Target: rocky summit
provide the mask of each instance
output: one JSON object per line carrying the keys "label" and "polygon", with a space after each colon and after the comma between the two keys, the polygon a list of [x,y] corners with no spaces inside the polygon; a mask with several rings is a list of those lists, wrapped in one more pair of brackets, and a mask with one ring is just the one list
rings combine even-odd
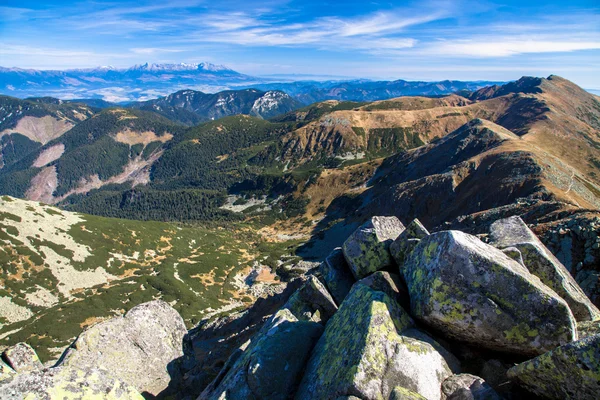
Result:
{"label": "rocky summit", "polygon": [[[153,398],[208,399],[514,399],[525,398],[572,399],[597,399],[600,392],[600,325],[598,309],[589,301],[562,265],[518,217],[495,220],[487,234],[478,236],[455,230],[429,231],[416,219],[405,227],[397,217],[373,217],[363,224],[321,264],[289,284],[289,289],[241,314],[222,317],[186,332],[182,317],[167,303],[157,300],[136,306],[123,316],[103,321],[84,330],[53,366],[43,366],[30,346],[22,342],[5,350],[0,365],[0,399],[108,398],[123,399]],[[222,334],[236,326],[227,337]]]}

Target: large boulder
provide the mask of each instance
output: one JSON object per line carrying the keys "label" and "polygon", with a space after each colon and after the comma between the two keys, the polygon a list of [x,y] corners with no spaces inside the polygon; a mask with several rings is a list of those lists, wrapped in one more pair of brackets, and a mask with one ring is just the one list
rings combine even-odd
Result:
{"label": "large boulder", "polygon": [[321,265],[319,269],[325,283],[337,305],[340,305],[350,290],[355,281],[354,277],[345,259],[341,248],[335,248],[332,252]]}
{"label": "large boulder", "polygon": [[321,281],[314,276],[310,276],[303,286],[299,289],[291,296],[282,308],[287,309],[299,320],[301,320],[327,323],[330,317],[336,312],[338,308],[335,302]]}
{"label": "large boulder", "polygon": [[395,387],[392,391],[389,397],[389,400],[426,400],[426,398],[417,393],[402,387]]}
{"label": "large boulder", "polygon": [[143,400],[142,395],[132,386],[115,378],[106,371],[94,369],[81,370],[69,367],[58,367],[41,370],[35,370],[15,375],[13,379],[0,383],[0,398],[4,400],[17,400],[30,399],[43,400],[66,399],[102,399],[125,400]]}
{"label": "large boulder", "polygon": [[594,321],[582,321],[577,323],[577,328],[578,334],[580,339],[598,334],[600,334],[600,320],[596,320]]}
{"label": "large boulder", "polygon": [[577,339],[574,318],[565,301],[531,274],[521,265],[494,247],[484,243],[476,237],[457,231],[442,231],[429,235],[421,241],[408,258],[402,271],[410,293],[412,315],[453,338],[488,349],[530,355],[537,355]]}
{"label": "large boulder", "polygon": [[591,302],[563,264],[553,255],[527,226],[521,218],[516,216],[495,221],[490,228],[490,244],[500,249],[512,247],[520,251],[524,264],[531,273],[539,277],[541,281],[552,289],[566,301],[577,321],[587,321],[600,318],[600,312],[595,305]]}
{"label": "large boulder", "polygon": [[428,231],[421,223],[418,219],[414,219],[398,237],[393,242],[390,246],[390,252],[396,263],[401,268],[409,253],[414,249],[421,239],[429,235]]}
{"label": "large boulder", "polygon": [[[355,396],[363,400],[389,398],[396,387],[401,387],[417,393],[429,399],[441,399],[440,387],[443,380],[454,373],[441,352],[441,347],[425,334],[414,328],[414,323],[407,313],[391,298],[384,292],[374,290],[362,284],[355,284],[338,311],[328,323],[324,333],[315,346],[296,396],[297,400],[312,399],[335,399],[339,397]],[[457,361],[449,355],[449,363],[456,366]]]}
{"label": "large boulder", "polygon": [[323,327],[319,323],[310,321],[299,321],[288,309],[282,309],[276,313],[251,342],[243,352],[233,354],[236,358],[234,362],[228,362],[223,371],[209,387],[201,394],[200,399],[259,399],[272,400],[279,399],[283,400],[287,399],[293,394],[307,360],[314,345],[323,331]]}
{"label": "large boulder", "polygon": [[84,331],[62,357],[59,364],[86,371],[98,368],[108,371],[115,377],[134,386],[138,391],[156,395],[166,390],[171,380],[177,380],[177,360],[183,356],[183,339],[187,331],[182,318],[177,311],[163,301],[157,300],[135,306],[122,317],[118,317],[96,324]]}
{"label": "large boulder", "polygon": [[445,380],[442,385],[442,391],[448,400],[501,400],[501,398],[495,390],[480,377],[469,374],[458,374],[450,377]]}
{"label": "large boulder", "polygon": [[41,369],[44,368],[34,349],[26,343],[18,343],[8,348],[3,352],[2,357],[14,371],[19,373],[24,372]]}
{"label": "large boulder", "polygon": [[393,260],[389,252],[390,245],[405,229],[402,223],[395,217],[372,217],[355,231],[350,236],[344,243],[342,248],[344,255],[353,274],[357,280],[362,278],[376,271],[393,265]]}
{"label": "large boulder", "polygon": [[358,283],[369,287],[374,290],[384,292],[394,300],[402,307],[408,309],[410,306],[410,300],[408,290],[398,274],[394,274],[384,271],[378,271],[358,281]]}
{"label": "large boulder", "polygon": [[508,376],[534,394],[551,399],[598,399],[600,392],[600,335],[594,335],[560,347],[526,362],[516,365],[508,371]]}

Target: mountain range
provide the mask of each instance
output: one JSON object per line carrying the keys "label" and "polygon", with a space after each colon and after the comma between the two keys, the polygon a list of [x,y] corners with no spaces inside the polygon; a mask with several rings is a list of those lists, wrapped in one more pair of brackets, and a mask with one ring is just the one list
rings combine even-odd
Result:
{"label": "mountain range", "polygon": [[[0,278],[0,346],[26,341],[35,344],[45,360],[53,360],[83,327],[157,297],[173,302],[190,329],[201,321],[195,336],[195,357],[213,360],[198,367],[203,375],[191,384],[202,390],[216,375],[234,349],[242,345],[277,308],[271,303],[289,283],[322,261],[364,223],[376,216],[394,216],[407,226],[416,217],[433,233],[455,228],[489,242],[490,225],[500,218],[519,216],[533,230],[594,304],[600,306],[600,99],[567,80],[551,74],[548,78],[524,77],[516,81],[443,95],[399,97],[373,101],[326,100],[303,106],[294,96],[274,90],[244,89],[211,94],[186,89],[155,100],[122,105],[35,98],[0,97],[0,130],[3,162],[0,175],[4,269]],[[222,349],[224,336],[232,342]],[[257,301],[249,311],[240,311]]]}
{"label": "mountain range", "polygon": [[170,94],[177,91],[190,89],[213,93],[218,91],[234,89],[257,89],[265,91],[283,91],[305,105],[319,101],[332,100],[372,101],[407,95],[442,95],[461,90],[475,90],[497,82],[470,82],[452,81],[428,82],[347,80],[349,81],[324,81],[278,82],[272,78],[265,78],[246,75],[224,66],[207,63],[187,64],[151,64],[147,63],[123,69],[104,67],[58,71],[54,70],[37,70],[0,67],[0,93],[19,98],[46,96],[51,96],[62,99],[100,99],[112,102],[146,101]]}

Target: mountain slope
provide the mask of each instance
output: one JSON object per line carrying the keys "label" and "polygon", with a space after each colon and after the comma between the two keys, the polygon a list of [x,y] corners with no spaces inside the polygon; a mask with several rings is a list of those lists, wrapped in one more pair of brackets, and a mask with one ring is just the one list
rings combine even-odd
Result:
{"label": "mountain slope", "polygon": [[247,305],[272,284],[276,285],[275,276],[268,267],[253,261],[259,257],[279,257],[287,252],[287,244],[257,246],[261,239],[249,232],[237,229],[215,229],[166,223],[112,219],[72,213],[39,203],[4,196],[0,200],[1,254],[3,267],[0,271],[0,346],[25,341],[35,346],[44,361],[57,358],[63,347],[68,346],[82,328],[112,316],[118,315],[143,302],[160,298],[175,305],[190,328],[208,315]]}
{"label": "mountain slope", "polygon": [[95,113],[94,109],[86,105],[78,103],[66,103],[60,100],[52,98],[31,98],[23,100],[6,96],[0,96],[0,133],[2,149],[0,168],[16,162],[41,146],[65,133],[78,123],[90,117]]}
{"label": "mountain slope", "polygon": [[191,90],[183,90],[158,99],[130,104],[129,107],[155,112],[173,121],[188,125],[196,125],[201,122],[238,114],[244,114],[264,118],[268,118],[291,111],[302,105],[283,92],[277,91],[262,92],[255,89],[247,89],[245,90],[225,91],[212,94],[208,94]]}

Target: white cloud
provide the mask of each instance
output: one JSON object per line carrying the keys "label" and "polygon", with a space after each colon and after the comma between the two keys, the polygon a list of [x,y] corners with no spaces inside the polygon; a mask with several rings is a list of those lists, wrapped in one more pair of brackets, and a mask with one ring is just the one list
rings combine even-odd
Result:
{"label": "white cloud", "polygon": [[543,40],[516,38],[498,38],[465,40],[441,42],[432,45],[426,52],[433,54],[448,56],[489,57],[504,57],[530,53],[546,53],[569,52],[581,50],[589,50],[600,49],[600,41],[561,41],[559,36],[553,40]]}

